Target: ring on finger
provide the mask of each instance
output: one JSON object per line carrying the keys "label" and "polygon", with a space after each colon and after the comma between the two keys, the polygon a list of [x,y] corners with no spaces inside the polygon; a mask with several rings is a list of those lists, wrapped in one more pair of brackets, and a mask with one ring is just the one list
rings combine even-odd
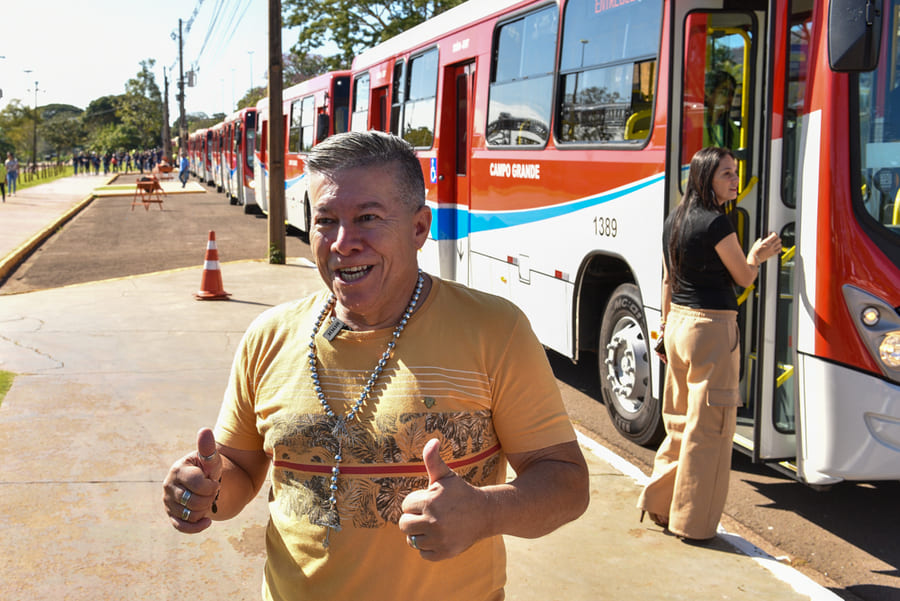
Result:
{"label": "ring on finger", "polygon": [[186,507],[184,507],[182,511],[181,518],[184,521],[188,521],[190,517],[191,511]]}
{"label": "ring on finger", "polygon": [[413,549],[419,550],[419,548],[417,542],[417,535],[414,535],[410,536],[411,545]]}
{"label": "ring on finger", "polygon": [[183,507],[187,507],[188,504],[193,495],[189,489],[185,489],[179,501],[179,502]]}

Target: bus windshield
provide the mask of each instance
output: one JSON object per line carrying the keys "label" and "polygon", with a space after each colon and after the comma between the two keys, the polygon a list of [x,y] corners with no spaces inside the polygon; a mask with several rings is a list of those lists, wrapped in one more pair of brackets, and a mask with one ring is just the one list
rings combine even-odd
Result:
{"label": "bus windshield", "polygon": [[891,233],[885,239],[895,247],[900,245],[900,39],[898,29],[900,25],[900,0],[891,0],[884,14],[886,25],[882,39],[882,48],[877,69],[858,74],[859,116],[859,149],[851,155],[858,158],[859,163],[856,167],[861,175],[861,200],[865,213],[872,217],[877,227]]}

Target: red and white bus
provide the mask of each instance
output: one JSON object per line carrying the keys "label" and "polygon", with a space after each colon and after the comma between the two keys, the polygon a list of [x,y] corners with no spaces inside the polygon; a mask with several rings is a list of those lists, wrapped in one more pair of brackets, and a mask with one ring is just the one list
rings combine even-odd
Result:
{"label": "red and white bus", "polygon": [[224,177],[224,191],[227,197],[235,204],[243,206],[245,213],[255,212],[258,208],[255,198],[254,167],[254,158],[256,127],[256,107],[247,107],[233,113],[225,119],[224,124],[223,169]]}
{"label": "red and white bus", "polygon": [[225,188],[226,173],[225,152],[226,148],[225,129],[225,121],[221,121],[208,129],[211,135],[210,142],[211,179],[208,183],[215,186],[217,192],[222,192]]}
{"label": "red and white bus", "polygon": [[736,90],[727,115],[740,161],[741,193],[734,220],[745,249],[759,236],[776,230],[785,244],[780,263],[768,262],[753,289],[740,292],[743,398],[734,444],[757,460],[786,468],[809,484],[900,478],[900,131],[900,0],[864,3],[847,0],[773,0],[745,3],[722,0],[494,0],[471,0],[359,55],[352,64],[351,130],[388,130],[412,142],[420,156],[434,220],[420,263],[428,271],[510,299],[526,312],[543,345],[575,361],[597,361],[604,403],[620,433],[639,444],[654,444],[660,437],[661,364],[651,350],[659,333],[663,219],[682,198],[684,177],[692,154],[713,138],[705,106],[708,82],[727,78]]}
{"label": "red and white bus", "polygon": [[188,135],[188,154],[191,173],[200,179],[203,179],[202,175],[203,163],[203,142],[205,139],[205,129],[198,129]]}
{"label": "red and white bus", "polygon": [[[320,75],[285,89],[282,96],[285,139],[285,218],[287,223],[303,232],[309,232],[309,206],[306,193],[305,168],[305,156],[314,145],[331,135],[347,131],[349,120],[349,71],[336,71]],[[256,184],[258,190],[267,191],[269,183],[267,155],[269,110],[268,98],[264,98],[257,104],[258,122],[257,139]],[[264,200],[259,204],[264,212],[268,213],[268,204]]]}
{"label": "red and white bus", "polygon": [[208,185],[212,185],[215,183],[214,176],[214,165],[213,160],[215,144],[215,138],[214,127],[201,130],[200,150],[201,148],[200,167],[198,176],[201,181]]}

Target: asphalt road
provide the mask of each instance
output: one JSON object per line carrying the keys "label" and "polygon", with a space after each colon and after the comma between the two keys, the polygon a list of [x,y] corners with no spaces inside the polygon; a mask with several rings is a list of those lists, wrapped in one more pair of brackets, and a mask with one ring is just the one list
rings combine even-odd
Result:
{"label": "asphalt road", "polygon": [[[766,467],[751,464],[745,456],[735,452],[730,493],[722,526],[792,565],[842,598],[853,601],[900,601],[900,520],[896,506],[900,497],[900,482],[842,483],[826,491],[815,491]],[[206,194],[169,195],[161,212],[155,205],[148,212],[139,207],[130,211],[131,197],[98,198],[50,238],[0,284],[0,295],[199,265],[203,263],[209,230],[215,230],[220,262],[266,258],[268,247],[268,227],[265,217],[244,214],[242,208],[230,205],[222,195],[209,188]],[[595,361],[589,358],[577,367],[567,359],[550,352],[550,358],[572,418],[600,442],[649,473],[654,450],[633,445],[615,432],[599,399]],[[311,258],[308,244],[297,235],[286,236],[287,256]]]}

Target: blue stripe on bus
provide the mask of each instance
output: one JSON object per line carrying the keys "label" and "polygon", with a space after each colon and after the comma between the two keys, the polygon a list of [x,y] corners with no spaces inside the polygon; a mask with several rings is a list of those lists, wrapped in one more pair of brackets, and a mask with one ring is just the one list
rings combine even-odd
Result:
{"label": "blue stripe on bus", "polygon": [[286,179],[285,184],[285,190],[295,185],[304,179],[306,175],[305,171],[304,173],[294,178]]}
{"label": "blue stripe on bus", "polygon": [[528,224],[556,217],[602,204],[636,192],[664,180],[664,173],[658,175],[631,186],[570,203],[546,207],[516,211],[469,212],[465,207],[432,208],[433,218],[429,236],[435,240],[454,240],[472,234]]}

